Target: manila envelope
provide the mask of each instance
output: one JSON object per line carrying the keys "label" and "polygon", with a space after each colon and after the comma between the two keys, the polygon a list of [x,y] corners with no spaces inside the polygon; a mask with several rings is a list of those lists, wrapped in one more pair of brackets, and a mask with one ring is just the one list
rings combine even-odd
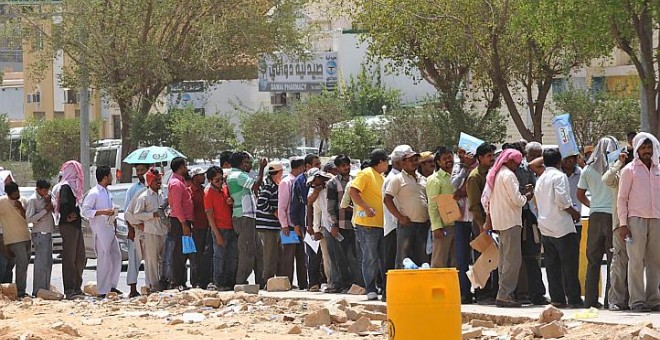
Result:
{"label": "manila envelope", "polygon": [[497,246],[491,237],[485,233],[481,233],[475,240],[471,242],[471,246],[476,250],[481,252],[481,255],[474,264],[472,268],[467,274],[474,288],[483,288],[490,276],[490,273],[498,267],[499,261],[499,254]]}
{"label": "manila envelope", "polygon": [[461,217],[461,212],[458,206],[457,201],[453,199],[453,194],[440,194],[433,197],[437,204],[437,208],[442,220],[443,224],[446,225],[453,223]]}

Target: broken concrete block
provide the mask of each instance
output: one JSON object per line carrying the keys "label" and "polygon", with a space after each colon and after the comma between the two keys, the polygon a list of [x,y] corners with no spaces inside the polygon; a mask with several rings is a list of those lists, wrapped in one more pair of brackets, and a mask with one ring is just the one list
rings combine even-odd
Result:
{"label": "broken concrete block", "polygon": [[366,293],[366,292],[365,288],[362,287],[355,284],[353,284],[347,293],[353,295],[365,295]]}
{"label": "broken concrete block", "polygon": [[39,289],[37,293],[37,297],[42,299],[45,300],[59,301],[64,299],[64,295],[60,293],[48,290],[43,289]]}
{"label": "broken concrete block", "polygon": [[642,340],[660,340],[660,332],[654,329],[646,327],[645,327],[640,330],[639,335],[639,339]]}
{"label": "broken concrete block", "polygon": [[345,312],[337,308],[331,308],[333,309],[329,309],[331,317],[333,323],[338,324],[342,324],[347,322],[348,318]]}
{"label": "broken concrete block", "polygon": [[371,329],[372,325],[371,321],[365,317],[362,317],[359,319],[354,323],[348,327],[347,331],[348,333],[352,333],[359,334],[360,333],[369,331]]}
{"label": "broken concrete block", "polygon": [[555,338],[559,338],[564,336],[565,332],[562,326],[556,321],[554,321],[547,324],[540,326],[539,329],[541,335],[544,339]]}
{"label": "broken concrete block", "polygon": [[115,292],[110,292],[106,294],[106,299],[110,300],[111,301],[116,301],[120,299],[119,295]]}
{"label": "broken concrete block", "polygon": [[269,279],[268,280],[266,286],[266,290],[269,292],[276,292],[287,291],[291,290],[291,284],[288,277],[286,276],[277,276]]}
{"label": "broken concrete block", "polygon": [[222,306],[222,300],[219,298],[206,298],[204,299],[203,300],[203,305],[207,307],[218,308],[221,306]]}
{"label": "broken concrete block", "polygon": [[469,339],[478,338],[482,336],[482,329],[480,328],[471,328],[473,329],[463,330],[462,333],[462,339]]}
{"label": "broken concrete block", "polygon": [[74,337],[78,337],[80,336],[77,330],[69,325],[62,322],[57,322],[51,325],[51,329],[53,329],[69,335]]}
{"label": "broken concrete block", "polygon": [[185,322],[180,318],[175,318],[171,319],[168,323],[168,325],[175,325],[182,324]]}
{"label": "broken concrete block", "polygon": [[51,284],[49,290],[54,292],[61,293],[63,292],[55,286]]}
{"label": "broken concrete block", "polygon": [[346,314],[348,319],[352,321],[356,321],[360,318],[360,314],[355,310],[351,308],[347,308],[345,311]]}
{"label": "broken concrete block", "polygon": [[243,292],[249,294],[258,294],[259,290],[259,285],[243,284],[239,285],[235,285],[234,288],[235,292]]}
{"label": "broken concrete block", "polygon": [[98,294],[97,283],[94,281],[90,281],[86,283],[83,288],[83,292],[91,296],[96,297]]}
{"label": "broken concrete block", "polygon": [[13,301],[15,301],[18,299],[17,288],[16,284],[12,283],[7,283],[5,284],[1,284],[0,287],[0,293],[8,298]]}
{"label": "broken concrete block", "polygon": [[373,312],[367,311],[366,310],[362,312],[361,311],[360,316],[365,317],[372,321],[386,321],[387,319],[387,315],[382,313],[377,312]]}
{"label": "broken concrete block", "polygon": [[548,323],[561,320],[562,316],[564,315],[562,311],[551,305],[549,305],[540,313],[539,318],[539,322],[542,323]]}
{"label": "broken concrete block", "polygon": [[494,322],[489,320],[484,320],[474,319],[470,321],[470,325],[474,327],[492,328],[496,327],[495,326]]}
{"label": "broken concrete block", "polygon": [[302,333],[302,329],[297,325],[295,325],[286,333],[289,334],[300,334]]}
{"label": "broken concrete block", "polygon": [[332,319],[329,310],[326,308],[322,308],[312,313],[307,315],[304,319],[304,326],[309,327],[318,327],[322,325],[328,326],[332,324]]}

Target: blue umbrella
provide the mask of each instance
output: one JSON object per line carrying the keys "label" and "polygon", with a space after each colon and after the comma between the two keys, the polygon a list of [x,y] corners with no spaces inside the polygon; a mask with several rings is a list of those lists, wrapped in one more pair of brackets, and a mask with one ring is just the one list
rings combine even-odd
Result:
{"label": "blue umbrella", "polygon": [[162,162],[168,162],[177,157],[181,157],[186,158],[183,154],[176,150],[170,147],[151,146],[138,149],[129,154],[123,161],[128,164],[138,164],[145,163],[150,164]]}

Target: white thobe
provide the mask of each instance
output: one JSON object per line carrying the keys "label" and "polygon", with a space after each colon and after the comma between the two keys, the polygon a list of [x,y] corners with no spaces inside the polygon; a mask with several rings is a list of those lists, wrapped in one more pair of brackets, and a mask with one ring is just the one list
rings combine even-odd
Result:
{"label": "white thobe", "polygon": [[89,191],[83,202],[81,215],[89,220],[90,225],[93,235],[95,252],[97,256],[97,289],[99,295],[105,295],[113,288],[117,287],[121,270],[122,259],[119,244],[116,238],[114,225],[109,225],[110,217],[105,215],[94,216],[98,210],[113,208],[112,199],[107,189],[98,184]]}
{"label": "white thobe", "polygon": [[144,239],[145,237],[143,257],[145,264],[146,285],[153,289],[157,287],[163,273],[163,256],[166,237],[168,231],[166,226],[162,225],[160,217],[154,217],[154,214],[163,203],[166,198],[160,193],[149,188],[143,192],[135,199],[135,206],[133,209],[132,217],[136,223],[144,223]]}

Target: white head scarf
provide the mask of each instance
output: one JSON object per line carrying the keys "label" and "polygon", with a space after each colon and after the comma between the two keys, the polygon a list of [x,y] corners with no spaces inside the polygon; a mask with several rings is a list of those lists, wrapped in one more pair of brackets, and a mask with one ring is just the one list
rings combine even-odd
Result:
{"label": "white head scarf", "polygon": [[1,170],[0,173],[0,195],[5,195],[5,182],[7,178],[8,177],[9,177],[15,182],[13,175],[10,170]]}
{"label": "white head scarf", "polygon": [[660,143],[656,137],[649,133],[645,132],[640,132],[634,137],[633,142],[634,158],[639,160],[638,150],[647,139],[651,140],[653,145],[653,149],[652,164],[657,166],[660,162]]}
{"label": "white head scarf", "polygon": [[594,149],[590,157],[586,162],[592,169],[596,170],[599,174],[603,175],[608,168],[607,155],[610,153],[614,152],[620,148],[620,144],[616,138],[612,136],[607,136],[600,139]]}

